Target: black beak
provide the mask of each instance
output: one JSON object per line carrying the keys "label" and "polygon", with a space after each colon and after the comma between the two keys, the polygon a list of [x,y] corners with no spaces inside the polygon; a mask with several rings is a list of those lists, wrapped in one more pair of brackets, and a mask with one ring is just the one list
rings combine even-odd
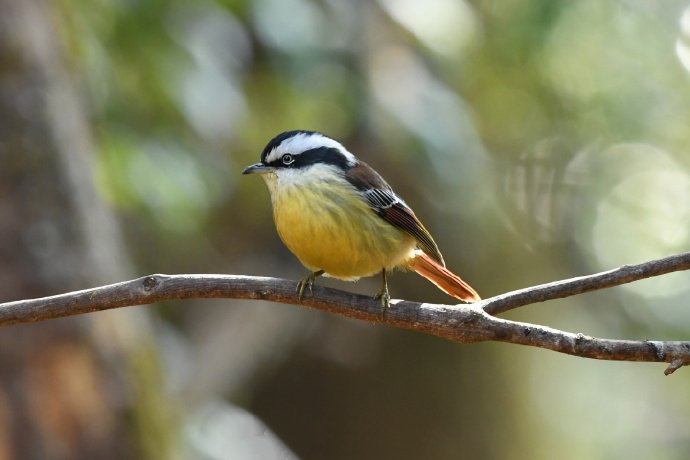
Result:
{"label": "black beak", "polygon": [[273,171],[273,168],[262,163],[257,163],[247,167],[243,170],[242,174],[264,174]]}

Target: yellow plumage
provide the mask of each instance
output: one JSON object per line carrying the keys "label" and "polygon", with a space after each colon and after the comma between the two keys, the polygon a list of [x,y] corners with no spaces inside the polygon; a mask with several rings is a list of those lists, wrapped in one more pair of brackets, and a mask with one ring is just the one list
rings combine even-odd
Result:
{"label": "yellow plumage", "polygon": [[416,242],[412,236],[391,225],[376,214],[351,185],[335,174],[324,174],[318,169],[330,167],[317,165],[309,173],[276,175],[271,173],[263,175],[271,193],[276,228],[282,241],[304,266],[313,271],[324,270],[326,275],[345,280],[353,280],[378,273],[384,268],[388,270],[401,265],[414,256]]}

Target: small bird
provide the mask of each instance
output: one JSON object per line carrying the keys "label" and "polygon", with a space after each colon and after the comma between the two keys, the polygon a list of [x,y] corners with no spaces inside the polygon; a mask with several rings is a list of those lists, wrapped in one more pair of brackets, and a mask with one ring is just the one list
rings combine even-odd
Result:
{"label": "small bird", "polygon": [[430,234],[411,209],[373,168],[358,159],[336,140],[315,131],[295,130],[281,133],[270,141],[263,150],[260,162],[243,169],[243,174],[260,174],[266,183],[270,192],[275,224],[281,240],[311,273],[297,284],[298,298],[302,300],[305,288],[311,289],[316,278],[322,275],[348,281],[382,273],[382,289],[374,298],[381,300],[382,310],[391,306],[386,274],[395,268],[408,268],[423,276],[449,295],[466,302],[481,300],[476,291],[446,267],[441,252]]}

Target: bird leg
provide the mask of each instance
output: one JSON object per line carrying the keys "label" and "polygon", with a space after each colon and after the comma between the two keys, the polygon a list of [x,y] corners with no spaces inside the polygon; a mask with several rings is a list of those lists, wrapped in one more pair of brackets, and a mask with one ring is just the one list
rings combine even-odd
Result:
{"label": "bird leg", "polygon": [[388,290],[387,281],[387,275],[385,267],[382,271],[382,287],[381,291],[374,296],[374,299],[381,299],[381,316],[383,317],[385,309],[390,308],[390,295]]}
{"label": "bird leg", "polygon": [[301,280],[297,284],[297,288],[296,290],[298,294],[298,298],[300,302],[302,301],[304,290],[308,287],[310,294],[313,294],[312,287],[316,278],[324,274],[324,270],[319,270],[309,274],[309,275]]}

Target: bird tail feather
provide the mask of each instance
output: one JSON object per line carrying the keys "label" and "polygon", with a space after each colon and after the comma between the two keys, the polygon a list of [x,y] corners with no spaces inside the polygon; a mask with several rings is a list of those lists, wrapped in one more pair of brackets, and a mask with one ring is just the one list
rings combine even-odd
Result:
{"label": "bird tail feather", "polygon": [[467,302],[474,302],[481,299],[477,292],[468,284],[459,277],[435,261],[425,253],[420,250],[416,250],[415,257],[407,261],[407,267],[414,271],[434,284],[440,289],[449,295],[460,300]]}

